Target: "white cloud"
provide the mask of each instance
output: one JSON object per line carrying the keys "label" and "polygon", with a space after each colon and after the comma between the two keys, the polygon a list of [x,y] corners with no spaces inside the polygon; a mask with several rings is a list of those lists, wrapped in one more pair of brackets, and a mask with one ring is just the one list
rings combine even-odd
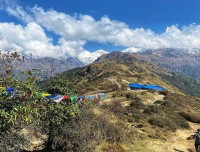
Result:
{"label": "white cloud", "polygon": [[60,56],[69,55],[69,56],[73,56],[77,57],[81,52],[85,51],[83,47],[85,43],[85,41],[66,41],[65,39],[61,38],[59,40],[59,52]]}
{"label": "white cloud", "polygon": [[146,29],[140,28],[132,29],[122,22],[109,19],[108,17],[103,17],[99,20],[96,21],[94,18],[88,15],[71,16],[67,14],[58,12],[54,10],[43,11],[44,9],[35,6],[32,10],[33,16],[38,23],[49,30],[52,31],[61,36],[66,40],[75,40],[94,41],[102,43],[107,43],[107,42],[122,46],[129,47],[155,48],[163,48],[169,47],[178,48],[183,47],[187,48],[200,47],[200,25],[193,24],[189,26],[186,26],[180,29],[175,25],[166,28],[165,32],[161,34],[157,34],[150,29]]}
{"label": "white cloud", "polygon": [[36,23],[32,22],[30,22],[24,27],[20,25],[17,25],[13,23],[0,23],[0,32],[3,38],[0,41],[0,45],[1,49],[7,50],[11,49],[12,51],[13,49],[23,54],[28,55],[32,54],[33,56],[40,57],[51,57],[76,56],[84,50],[82,46],[84,45],[84,42],[80,41],[65,41],[63,38],[59,39],[59,45],[54,46],[51,39],[47,37],[42,27]]}
{"label": "white cloud", "polygon": [[16,5],[12,4],[14,5],[8,5],[8,7],[6,7],[6,11],[11,15],[16,17],[26,22],[33,22],[34,20],[34,18],[30,15],[28,13],[23,7]]}
{"label": "white cloud", "polygon": [[[133,29],[123,22],[112,20],[106,16],[103,17],[99,20],[95,20],[91,15],[74,15],[74,16],[51,9],[46,11],[42,8],[36,6],[33,8],[24,8],[13,3],[7,3],[5,9],[9,14],[18,18],[19,19],[24,21],[27,25],[23,27],[22,25],[17,25],[13,23],[0,23],[0,32],[4,38],[0,42],[0,47],[5,49],[14,48],[23,53],[28,54],[32,53],[33,55],[42,57],[47,56],[55,57],[70,56],[74,56],[78,57],[82,52],[88,52],[84,49],[84,45],[88,42],[93,41],[101,43],[110,43],[114,45],[129,47],[146,48],[150,48],[154,49],[159,48],[200,48],[200,25],[193,24],[180,28],[176,25],[174,25],[167,27],[165,33],[158,34],[150,29],[139,28]],[[60,38],[57,45],[53,45],[52,40],[45,34],[45,30],[48,30],[57,34]]]}

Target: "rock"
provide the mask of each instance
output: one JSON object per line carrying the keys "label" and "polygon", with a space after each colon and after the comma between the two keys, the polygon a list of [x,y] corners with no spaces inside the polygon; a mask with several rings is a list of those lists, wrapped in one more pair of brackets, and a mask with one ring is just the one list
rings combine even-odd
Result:
{"label": "rock", "polygon": [[22,150],[31,151],[41,150],[45,147],[45,143],[48,137],[46,137],[48,136],[37,131],[35,131],[25,128],[23,128],[19,133],[20,136],[24,137],[27,141],[28,144],[26,145],[21,147]]}

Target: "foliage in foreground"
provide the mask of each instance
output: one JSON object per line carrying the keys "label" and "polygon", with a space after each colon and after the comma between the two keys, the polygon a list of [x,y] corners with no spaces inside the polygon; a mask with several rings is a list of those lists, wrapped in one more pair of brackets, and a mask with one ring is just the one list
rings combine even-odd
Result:
{"label": "foliage in foreground", "polygon": [[24,140],[18,139],[12,138],[14,137],[18,135],[21,129],[32,126],[34,129],[45,134],[49,134],[49,126],[57,127],[64,123],[69,122],[74,119],[77,115],[78,117],[79,109],[79,108],[77,104],[72,104],[64,105],[55,103],[51,101],[40,100],[30,101],[32,100],[26,101],[28,100],[24,101],[17,100],[19,101],[7,100],[1,100],[0,109],[0,130],[2,133],[0,137],[1,139],[5,137],[2,135],[8,132],[7,136],[7,140],[1,140],[2,147],[6,147],[8,148],[13,144],[9,144],[13,142],[18,142],[23,145],[24,144],[20,142]]}
{"label": "foliage in foreground", "polygon": [[122,125],[118,124],[113,124],[108,121],[105,117],[99,116],[94,115],[90,110],[86,111],[82,111],[81,115],[75,120],[68,122],[66,122],[51,130],[50,133],[48,141],[48,147],[51,151],[55,150],[64,151],[71,151],[75,152],[84,151],[94,151],[97,145],[103,142],[114,143],[120,143],[124,141],[128,141],[129,136],[124,130]]}
{"label": "foliage in foreground", "polygon": [[[20,135],[20,131],[25,128],[32,128],[33,131],[40,132],[46,134],[50,134],[49,128],[55,128],[59,126],[64,123],[69,122],[78,117],[79,113],[79,107],[78,103],[74,103],[58,104],[50,100],[45,99],[39,95],[42,91],[38,85],[39,80],[40,70],[33,69],[26,71],[20,72],[15,70],[20,66],[24,59],[25,58],[21,56],[16,52],[12,53],[8,52],[9,53],[0,52],[0,64],[2,68],[0,70],[0,86],[7,88],[11,88],[15,90],[10,94],[5,91],[1,90],[0,99],[0,140],[1,138],[0,147],[0,151],[19,151],[23,146],[28,144],[25,137]],[[20,79],[16,77],[16,74],[20,74]],[[63,89],[64,88],[58,85],[58,89]]]}
{"label": "foliage in foreground", "polygon": [[[84,151],[93,151],[96,147],[98,145],[104,142],[111,144],[113,149],[124,149],[117,144],[125,142],[131,142],[134,138],[134,134],[129,131],[125,129],[124,123],[112,123],[107,120],[110,119],[106,116],[99,116],[94,114],[90,106],[84,105],[83,109],[79,109],[79,111],[69,111],[72,105],[66,106],[60,104],[50,103],[43,101],[37,101],[33,102],[29,101],[30,102],[15,103],[15,106],[10,108],[6,108],[6,112],[12,115],[12,111],[15,109],[18,109],[17,117],[13,123],[8,123],[0,129],[2,133],[0,136],[0,150],[6,151],[11,150],[16,151],[26,145],[31,141],[27,141],[25,137],[20,136],[19,132],[24,128],[28,128],[36,132],[40,132],[47,135],[48,137],[46,142],[44,151],[71,151],[75,152]],[[8,117],[2,117],[4,121],[0,122],[3,124],[13,116]],[[28,107],[28,109],[20,111],[17,105],[21,105],[23,108]],[[74,109],[78,110],[78,106]],[[75,113],[76,117],[73,117]]]}

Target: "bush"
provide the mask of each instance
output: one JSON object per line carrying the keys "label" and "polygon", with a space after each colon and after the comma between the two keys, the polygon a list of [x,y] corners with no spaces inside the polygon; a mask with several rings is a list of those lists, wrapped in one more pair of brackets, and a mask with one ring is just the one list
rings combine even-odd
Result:
{"label": "bush", "polygon": [[130,107],[138,109],[144,109],[146,106],[141,102],[139,98],[138,99],[137,101],[136,99],[132,101],[131,100]]}
{"label": "bush", "polygon": [[153,125],[157,126],[161,128],[165,128],[165,129],[174,131],[179,128],[189,128],[189,126],[185,120],[180,117],[181,118],[177,118],[177,120],[173,120],[175,119],[171,117],[168,117],[156,115],[157,116],[154,116],[147,121],[152,125]]}
{"label": "bush", "polygon": [[136,93],[130,92],[129,91],[126,95],[127,100],[128,99],[132,99],[132,100],[137,98],[135,94]]}
{"label": "bush", "polygon": [[117,90],[119,91],[114,92],[112,96],[113,97],[121,97],[126,96],[126,92],[125,91],[121,91]]}
{"label": "bush", "polygon": [[163,104],[165,102],[162,100],[157,100],[153,103],[156,104]]}
{"label": "bush", "polygon": [[135,122],[140,123],[146,121],[146,119],[147,117],[141,112],[137,110],[133,110],[135,111],[129,112],[131,115],[132,116],[127,116],[128,123],[129,122]]}
{"label": "bush", "polygon": [[2,132],[0,136],[0,151],[3,152],[8,152],[6,151],[13,152],[20,151],[23,145],[24,146],[28,144],[28,143],[26,139],[20,136],[16,133],[11,131],[7,132]]}
{"label": "bush", "polygon": [[[0,106],[1,111],[0,112],[0,131],[5,131],[9,129],[11,127],[18,127],[22,128],[27,125],[33,124],[37,126],[38,127],[42,127],[46,128],[50,123],[56,125],[58,125],[67,120],[70,119],[79,113],[79,108],[77,104],[67,105],[59,104],[52,102],[48,102],[44,100],[39,100],[31,101],[33,100],[26,101],[22,101],[18,100],[14,101],[10,100],[5,100]],[[7,106],[10,105],[9,107]]]}
{"label": "bush", "polygon": [[102,148],[102,151],[105,152],[125,152],[124,148],[118,144],[111,144],[107,145],[107,146]]}
{"label": "bush", "polygon": [[168,94],[168,91],[159,91],[159,94],[161,94],[165,96]]}
{"label": "bush", "polygon": [[185,112],[180,112],[178,113],[188,121],[195,123],[200,123],[200,116],[194,114],[190,114]]}
{"label": "bush", "polygon": [[106,108],[110,110],[108,111],[115,113],[118,117],[122,119],[126,119],[126,115],[124,113],[126,112],[124,107],[122,107],[121,103],[119,101],[115,101],[112,103],[113,104],[106,107]]}
{"label": "bush", "polygon": [[146,109],[144,110],[144,114],[146,114],[150,117],[149,118],[148,122],[152,125],[159,126],[157,127],[165,128],[165,129],[174,131],[179,128],[189,128],[189,126],[185,119],[175,112],[168,108],[167,107],[154,105],[155,106],[150,106]]}
{"label": "bush", "polygon": [[51,127],[48,142],[46,149],[49,149],[57,151],[71,151],[75,152],[86,151],[94,151],[95,148],[100,142],[105,141],[109,143],[121,142],[125,139],[126,139],[127,134],[123,131],[123,129],[120,125],[109,123],[106,119],[102,117],[96,116],[93,113],[88,110],[89,111],[83,111],[80,116],[75,120],[68,122],[62,124],[62,125],[55,127]]}

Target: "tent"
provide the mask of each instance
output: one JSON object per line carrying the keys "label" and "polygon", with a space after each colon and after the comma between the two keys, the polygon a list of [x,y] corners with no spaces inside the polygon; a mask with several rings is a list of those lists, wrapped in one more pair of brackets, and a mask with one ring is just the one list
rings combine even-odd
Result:
{"label": "tent", "polygon": [[98,94],[90,95],[86,95],[85,98],[88,99],[94,99],[98,97],[99,96],[101,98],[107,98],[107,95],[104,93],[96,93]]}

